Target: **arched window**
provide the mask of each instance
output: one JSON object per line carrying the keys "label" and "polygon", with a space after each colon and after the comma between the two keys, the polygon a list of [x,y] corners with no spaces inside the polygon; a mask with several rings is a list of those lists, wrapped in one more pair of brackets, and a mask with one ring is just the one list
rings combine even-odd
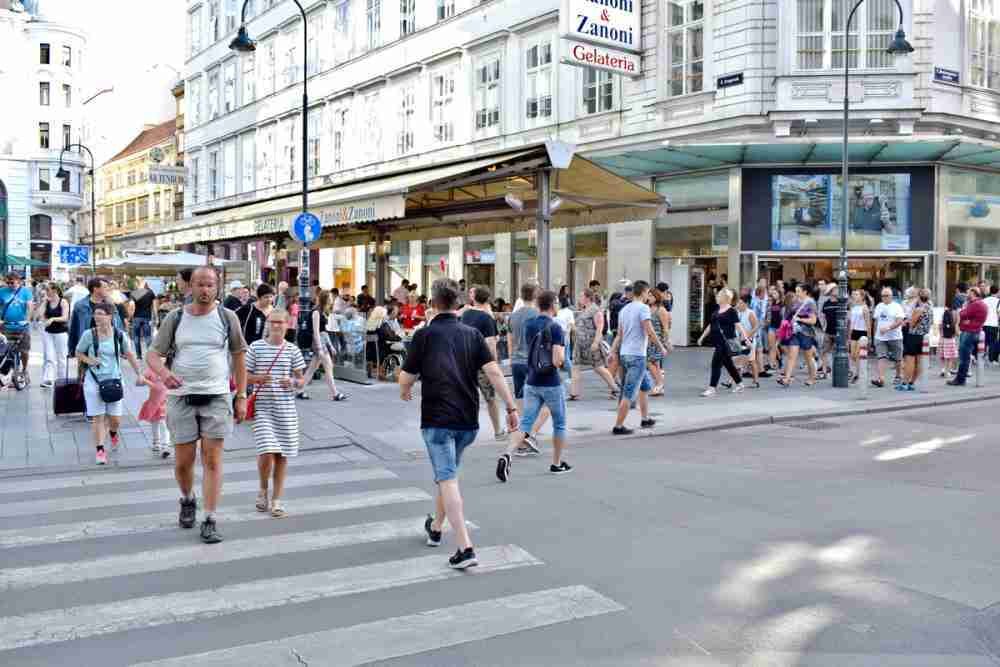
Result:
{"label": "arched window", "polygon": [[52,220],[50,216],[41,214],[37,214],[30,217],[30,227],[31,239],[36,240],[51,240],[52,236],[51,224]]}

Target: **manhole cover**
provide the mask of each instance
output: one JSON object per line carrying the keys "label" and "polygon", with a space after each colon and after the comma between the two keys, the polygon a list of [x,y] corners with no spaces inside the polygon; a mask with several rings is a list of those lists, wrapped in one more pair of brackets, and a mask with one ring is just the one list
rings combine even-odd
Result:
{"label": "manhole cover", "polygon": [[803,422],[789,422],[781,424],[786,427],[814,431],[822,431],[835,429],[840,427],[841,425],[835,422],[823,421],[807,421]]}

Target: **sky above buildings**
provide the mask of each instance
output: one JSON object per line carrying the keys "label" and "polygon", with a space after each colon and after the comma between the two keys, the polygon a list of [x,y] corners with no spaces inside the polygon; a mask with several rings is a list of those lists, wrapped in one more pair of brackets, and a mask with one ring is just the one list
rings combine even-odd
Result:
{"label": "sky above buildings", "polygon": [[147,124],[159,123],[174,117],[175,103],[170,90],[184,64],[186,0],[41,0],[40,6],[42,17],[81,28],[88,34],[88,45],[84,63],[83,100],[104,88],[114,87],[114,91],[100,96],[84,108],[89,143],[99,163],[104,162],[126,145]]}

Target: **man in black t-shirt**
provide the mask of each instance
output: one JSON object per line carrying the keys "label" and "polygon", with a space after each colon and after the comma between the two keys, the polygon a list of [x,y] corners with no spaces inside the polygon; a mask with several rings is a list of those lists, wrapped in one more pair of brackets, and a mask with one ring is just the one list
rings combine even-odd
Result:
{"label": "man in black t-shirt", "polygon": [[126,312],[131,320],[131,335],[136,356],[140,359],[142,358],[143,342],[148,349],[152,339],[152,326],[155,322],[155,311],[154,307],[156,296],[146,283],[144,278],[138,278],[137,287],[130,292],[128,296],[129,300],[126,305]]}
{"label": "man in black t-shirt", "polygon": [[411,401],[414,383],[422,379],[421,432],[429,455],[438,489],[435,516],[428,516],[425,526],[428,546],[440,546],[445,517],[454,529],[459,550],[448,560],[451,568],[462,569],[478,564],[465,522],[462,499],[457,480],[457,473],[463,450],[475,440],[479,425],[477,383],[478,372],[482,370],[507,407],[509,429],[513,430],[518,424],[517,410],[500,368],[480,332],[459,322],[455,312],[457,308],[458,286],[452,279],[439,279],[432,285],[432,303],[438,314],[430,323],[416,332],[399,379],[401,400]]}
{"label": "man in black t-shirt", "polygon": [[361,288],[361,293],[357,295],[356,301],[358,310],[366,314],[367,314],[375,307],[376,303],[375,299],[370,294],[368,285],[363,285]]}
{"label": "man in black t-shirt", "polygon": [[[490,291],[484,288],[478,287],[473,290],[472,301],[467,307],[463,308],[460,319],[462,323],[472,327],[481,333],[494,360],[498,360],[497,349],[498,332],[496,322],[489,307]],[[481,369],[478,374],[478,386],[486,405],[493,427],[496,440],[501,441],[506,438],[506,431],[502,426],[496,392],[485,374]]]}

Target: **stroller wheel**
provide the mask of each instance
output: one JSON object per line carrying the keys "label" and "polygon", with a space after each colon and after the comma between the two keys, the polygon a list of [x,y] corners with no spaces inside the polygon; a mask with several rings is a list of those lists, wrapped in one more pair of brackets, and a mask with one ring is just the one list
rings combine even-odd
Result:
{"label": "stroller wheel", "polygon": [[19,391],[23,390],[27,385],[27,381],[23,374],[18,373],[13,376],[13,383],[16,390]]}

